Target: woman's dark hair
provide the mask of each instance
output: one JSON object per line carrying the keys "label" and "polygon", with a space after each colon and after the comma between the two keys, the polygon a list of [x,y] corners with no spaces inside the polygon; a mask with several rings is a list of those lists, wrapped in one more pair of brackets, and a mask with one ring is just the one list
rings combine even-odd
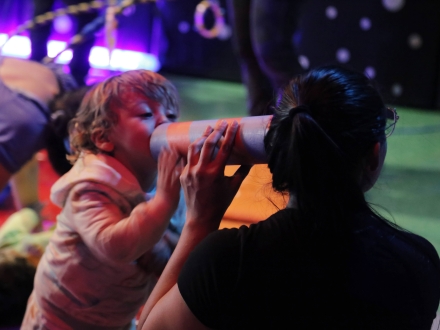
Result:
{"label": "woman's dark hair", "polygon": [[299,220],[302,226],[308,228],[308,233],[315,234],[336,233],[347,229],[346,223],[359,210],[374,213],[365,201],[363,192],[359,182],[363,161],[368,151],[377,143],[385,140],[384,130],[386,122],[386,108],[381,97],[369,79],[363,74],[335,66],[327,66],[312,70],[307,74],[294,78],[282,91],[274,109],[274,115],[264,142],[270,170],[273,176],[273,186],[275,190],[292,193],[296,195]]}
{"label": "woman's dark hair", "polygon": [[49,105],[51,116],[51,129],[48,134],[46,146],[49,161],[57,174],[62,175],[68,171],[72,167],[71,163],[67,160],[66,156],[70,153],[67,147],[69,134],[68,129],[68,124],[71,119],[74,118],[85,95],[94,85],[84,86],[74,90],[68,91],[55,97],[53,101]]}

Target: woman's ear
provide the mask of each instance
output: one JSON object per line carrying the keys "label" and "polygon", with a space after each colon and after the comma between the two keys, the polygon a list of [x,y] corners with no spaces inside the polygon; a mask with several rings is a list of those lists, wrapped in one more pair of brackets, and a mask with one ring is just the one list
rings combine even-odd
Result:
{"label": "woman's ear", "polygon": [[366,166],[368,167],[368,170],[373,172],[376,171],[379,166],[380,160],[381,149],[381,145],[380,142],[376,142],[371,150],[368,155],[367,158]]}
{"label": "woman's ear", "polygon": [[365,192],[372,188],[379,176],[381,172],[385,158],[387,149],[387,145],[386,141],[382,142],[376,142],[367,154],[365,159],[364,166],[360,183],[363,191]]}
{"label": "woman's ear", "polygon": [[100,132],[96,132],[94,133],[93,133],[91,138],[96,147],[102,151],[108,153],[112,152],[114,149],[114,144],[109,140],[107,136],[106,136]]}

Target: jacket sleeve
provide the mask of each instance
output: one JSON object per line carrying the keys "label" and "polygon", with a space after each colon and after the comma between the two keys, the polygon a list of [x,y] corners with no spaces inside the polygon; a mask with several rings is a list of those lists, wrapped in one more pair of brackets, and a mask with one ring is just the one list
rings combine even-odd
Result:
{"label": "jacket sleeve", "polygon": [[91,252],[98,258],[112,264],[132,262],[154,247],[162,237],[170,219],[151,207],[151,202],[140,202],[133,210],[125,198],[111,189],[99,184],[86,184],[88,186],[72,190],[69,196],[70,202],[65,204],[64,213],[70,214],[72,225]]}

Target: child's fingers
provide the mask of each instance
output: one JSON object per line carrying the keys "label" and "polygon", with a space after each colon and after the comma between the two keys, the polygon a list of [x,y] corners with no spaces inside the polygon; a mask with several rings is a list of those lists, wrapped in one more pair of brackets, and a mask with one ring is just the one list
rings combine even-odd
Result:
{"label": "child's fingers", "polygon": [[210,162],[211,161],[218,143],[219,142],[228,126],[227,122],[225,120],[221,120],[223,121],[218,122],[215,128],[207,138],[202,148],[200,155],[200,159],[202,164],[206,164]]}
{"label": "child's fingers", "polygon": [[175,174],[178,178],[182,172],[182,168],[181,163],[182,157],[175,148],[170,149],[163,147],[162,146],[159,156],[159,168],[162,168],[162,170],[165,173]]}
{"label": "child's fingers", "polygon": [[184,157],[179,157],[179,158],[176,163],[176,166],[175,166],[178,170],[182,171],[186,164],[185,159]]}
{"label": "child's fingers", "polygon": [[158,162],[159,164],[164,162],[164,160],[167,156],[168,152],[168,149],[164,147],[161,147],[158,158]]}
{"label": "child's fingers", "polygon": [[181,175],[185,166],[185,161],[184,157],[180,156],[180,154],[177,154],[177,159],[175,159],[174,174],[178,177],[176,178],[180,178]]}

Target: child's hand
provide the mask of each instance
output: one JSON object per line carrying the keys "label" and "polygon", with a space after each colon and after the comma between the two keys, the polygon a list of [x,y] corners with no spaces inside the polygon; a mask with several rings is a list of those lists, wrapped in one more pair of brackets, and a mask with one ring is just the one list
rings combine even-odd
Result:
{"label": "child's hand", "polygon": [[169,205],[172,214],[177,208],[179,202],[180,186],[180,176],[185,165],[184,160],[177,152],[178,151],[163,148],[159,154],[158,163],[158,172],[157,187],[156,198],[160,198],[162,201],[166,201]]}

